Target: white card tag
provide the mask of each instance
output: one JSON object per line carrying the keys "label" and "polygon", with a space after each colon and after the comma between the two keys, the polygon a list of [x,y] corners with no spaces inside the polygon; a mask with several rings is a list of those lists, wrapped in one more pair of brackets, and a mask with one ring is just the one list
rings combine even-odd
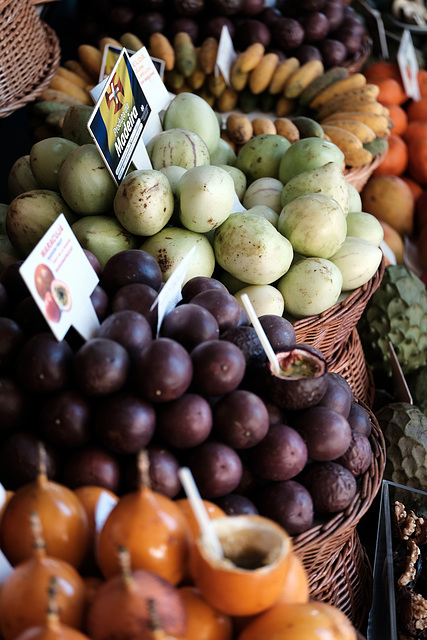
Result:
{"label": "white card tag", "polygon": [[93,336],[100,324],[90,297],[99,280],[97,275],[63,214],[61,214],[45,234],[21,266],[20,272],[40,310],[48,323],[57,340],[62,340],[71,326],[75,327],[82,337],[87,340]]}
{"label": "white card tag", "polygon": [[248,210],[243,206],[238,197],[237,193],[235,193],[235,196],[232,211],[233,213],[238,212],[244,212]]}
{"label": "white card tag", "polygon": [[110,495],[107,491],[102,491],[99,496],[96,504],[94,513],[95,527],[95,554],[96,560],[98,553],[98,545],[99,535],[108,517],[113,509],[116,505],[119,500]]}
{"label": "white card tag", "polygon": [[[6,579],[14,570],[12,566],[7,559],[3,552],[0,549],[0,587]],[[6,491],[3,485],[0,482],[0,510],[4,506],[6,499]]]}
{"label": "white card tag", "polygon": [[383,240],[380,245],[381,250],[382,250],[385,257],[390,263],[391,264],[395,265],[397,264],[396,259],[396,257],[393,251],[385,241]]}
{"label": "white card tag", "polygon": [[194,245],[185,257],[178,265],[172,273],[162,288],[152,305],[150,310],[154,309],[157,304],[158,306],[157,335],[158,335],[162,322],[166,314],[174,308],[182,298],[182,286],[186,276],[192,258],[195,251]]}
{"label": "white card tag", "polygon": [[227,86],[230,86],[230,69],[237,55],[234,49],[233,42],[227,27],[223,25],[221,32],[218,49],[215,69],[219,68],[224,78]]}
{"label": "white card tag", "polygon": [[409,30],[405,29],[403,32],[397,55],[397,60],[406,94],[411,98],[417,101],[420,99],[420,92],[417,75],[419,69],[416,55],[411,36]]}

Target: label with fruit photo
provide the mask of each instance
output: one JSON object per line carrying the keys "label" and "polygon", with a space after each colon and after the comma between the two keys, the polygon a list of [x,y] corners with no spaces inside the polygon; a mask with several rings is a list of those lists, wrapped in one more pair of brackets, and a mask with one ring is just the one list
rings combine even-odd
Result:
{"label": "label with fruit photo", "polygon": [[98,282],[98,277],[67,221],[62,213],[48,230],[21,266],[20,272],[34,299],[44,316],[56,338],[62,340],[72,325],[87,340],[100,325],[90,298],[92,293]]}

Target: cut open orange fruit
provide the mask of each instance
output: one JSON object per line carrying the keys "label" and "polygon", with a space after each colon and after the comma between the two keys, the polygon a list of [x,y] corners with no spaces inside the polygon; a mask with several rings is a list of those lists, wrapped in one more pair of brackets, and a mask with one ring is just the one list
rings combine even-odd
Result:
{"label": "cut open orange fruit", "polygon": [[257,614],[272,606],[278,599],[283,589],[289,568],[292,551],[292,538],[280,525],[269,519],[258,515],[239,515],[231,517],[216,518],[211,522],[225,555],[220,558],[203,535],[196,540],[191,552],[191,572],[195,584],[209,603],[226,614],[233,616],[245,616]]}

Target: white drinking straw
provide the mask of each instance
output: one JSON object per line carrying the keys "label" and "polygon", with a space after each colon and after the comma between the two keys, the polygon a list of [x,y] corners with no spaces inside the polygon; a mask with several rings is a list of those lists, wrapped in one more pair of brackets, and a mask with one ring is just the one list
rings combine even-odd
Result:
{"label": "white drinking straw", "polygon": [[183,467],[178,470],[178,474],[184,489],[200,528],[202,535],[208,542],[212,548],[219,557],[223,557],[224,553],[222,547],[210,520],[209,516],[191,472],[189,468]]}
{"label": "white drinking straw", "polygon": [[262,326],[256,314],[248,294],[245,293],[241,295],[241,299],[247,314],[255,330],[267,356],[272,366],[274,373],[278,375],[280,372],[280,365]]}

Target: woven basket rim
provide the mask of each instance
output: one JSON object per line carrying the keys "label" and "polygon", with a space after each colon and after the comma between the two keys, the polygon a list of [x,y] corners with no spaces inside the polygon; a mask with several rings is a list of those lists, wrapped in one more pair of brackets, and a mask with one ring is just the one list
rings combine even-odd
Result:
{"label": "woven basket rim", "polygon": [[372,174],[375,169],[382,163],[387,153],[386,150],[374,156],[373,160],[369,164],[365,164],[357,167],[346,167],[344,171],[345,179],[358,189],[360,191]]}
{"label": "woven basket rim", "polygon": [[328,370],[334,372],[338,373],[345,378],[352,388],[356,396],[372,409],[375,393],[375,382],[371,368],[366,360],[361,341],[356,326],[351,332],[347,342],[342,345],[333,353],[328,357]]}
{"label": "woven basket rim", "polygon": [[366,32],[362,34],[361,46],[358,52],[356,52],[354,56],[345,61],[342,66],[344,66],[352,73],[359,71],[363,66],[372,51],[373,41],[370,35]]}
{"label": "woven basket rim", "polygon": [[358,481],[359,489],[352,502],[347,509],[334,515],[328,521],[313,527],[305,532],[293,537],[294,550],[306,552],[308,548],[312,547],[320,550],[333,535],[338,550],[339,548],[339,538],[344,542],[354,530],[358,522],[370,507],[381,486],[385,465],[385,439],[374,413],[362,400],[355,398],[357,402],[367,410],[370,416],[372,427],[371,435],[369,439],[372,447],[373,453],[371,464],[369,468]]}
{"label": "woven basket rim", "polygon": [[367,301],[378,287],[384,274],[385,266],[385,259],[383,254],[379,267],[376,272],[370,280],[360,287],[354,290],[342,301],[335,304],[320,314],[298,319],[292,323],[296,331],[307,326],[320,323],[325,324],[329,318],[336,318],[337,314],[343,311],[348,312],[350,308],[365,306]]}
{"label": "woven basket rim", "polygon": [[47,59],[43,61],[43,67],[39,76],[31,80],[31,87],[19,87],[19,93],[15,94],[13,99],[3,104],[0,101],[0,118],[6,117],[33,100],[49,85],[56,70],[60,63],[61,50],[59,39],[54,29],[49,25],[43,21],[40,22],[45,32],[49,51],[49,55]]}

